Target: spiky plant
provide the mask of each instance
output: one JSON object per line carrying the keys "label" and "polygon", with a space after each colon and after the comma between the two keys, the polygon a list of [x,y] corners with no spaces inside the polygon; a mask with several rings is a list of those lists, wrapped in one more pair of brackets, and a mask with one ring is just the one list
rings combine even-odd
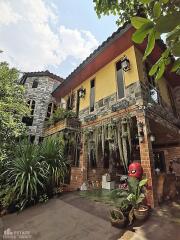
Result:
{"label": "spiky plant", "polygon": [[35,199],[40,191],[42,191],[45,187],[45,182],[47,178],[48,174],[48,164],[44,161],[39,161],[39,157],[38,152],[39,147],[29,143],[25,142],[21,143],[22,144],[18,144],[15,148],[15,155],[13,159],[7,161],[6,166],[6,171],[2,174],[6,176],[8,185],[13,187],[16,198],[15,200],[20,203],[22,209],[26,204],[28,202]]}
{"label": "spiky plant", "polygon": [[65,176],[66,176],[68,170],[67,169],[67,162],[65,157],[64,148],[64,143],[61,137],[57,136],[53,137],[49,137],[44,140],[40,147],[41,159],[47,163],[48,167],[48,173],[49,179],[52,185],[59,186],[59,184],[63,181]]}

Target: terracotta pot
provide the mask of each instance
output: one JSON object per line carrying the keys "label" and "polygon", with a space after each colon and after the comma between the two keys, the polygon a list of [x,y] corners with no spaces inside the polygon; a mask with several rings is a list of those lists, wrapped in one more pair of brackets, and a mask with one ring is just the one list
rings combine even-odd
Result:
{"label": "terracotta pot", "polygon": [[137,209],[134,209],[134,215],[137,220],[141,220],[141,221],[146,219],[147,218],[149,214],[149,210],[148,206],[141,206]]}

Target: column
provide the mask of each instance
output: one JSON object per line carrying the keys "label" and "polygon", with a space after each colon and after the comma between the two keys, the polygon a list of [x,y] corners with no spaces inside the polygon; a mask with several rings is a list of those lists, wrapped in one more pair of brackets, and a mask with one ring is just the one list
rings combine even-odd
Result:
{"label": "column", "polygon": [[144,138],[143,142],[139,142],[140,149],[141,163],[142,166],[144,171],[144,174],[148,180],[148,191],[147,195],[148,201],[148,203],[153,209],[156,205],[157,207],[158,202],[156,188],[156,180],[153,168],[153,153],[152,144],[150,141],[148,134],[150,132],[149,121],[147,117],[146,117],[144,113],[141,113],[137,115],[138,132],[140,131],[140,127],[138,123],[141,122],[143,125]]}

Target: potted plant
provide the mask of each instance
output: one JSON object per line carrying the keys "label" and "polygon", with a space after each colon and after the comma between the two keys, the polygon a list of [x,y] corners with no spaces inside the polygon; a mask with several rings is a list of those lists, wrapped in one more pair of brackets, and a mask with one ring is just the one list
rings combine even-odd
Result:
{"label": "potted plant", "polygon": [[145,198],[145,194],[142,192],[142,188],[147,184],[147,179],[144,179],[140,181],[133,177],[132,177],[128,180],[129,194],[127,198],[127,199],[132,207],[130,213],[129,212],[129,217],[130,225],[132,222],[134,217],[139,220],[144,220],[148,217],[149,213],[149,207],[143,204]]}
{"label": "potted plant", "polygon": [[125,215],[124,215],[120,209],[113,209],[111,210],[110,211],[110,217],[111,225],[118,228],[122,228],[125,227],[126,223],[127,223],[127,219]]}

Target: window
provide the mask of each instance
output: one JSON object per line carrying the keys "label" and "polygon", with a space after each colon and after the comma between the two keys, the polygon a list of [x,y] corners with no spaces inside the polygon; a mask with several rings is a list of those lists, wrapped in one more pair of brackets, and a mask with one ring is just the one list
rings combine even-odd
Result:
{"label": "window", "polygon": [[166,172],[166,168],[165,161],[164,152],[162,151],[158,152],[154,152],[154,168],[155,170],[158,169],[161,171],[159,172]]}
{"label": "window", "polygon": [[30,143],[32,143],[33,144],[35,140],[35,136],[34,135],[30,135],[29,138]]}
{"label": "window", "polygon": [[39,141],[38,142],[39,144],[42,143],[44,138],[43,137],[39,137]]}
{"label": "window", "polygon": [[38,80],[36,79],[33,81],[32,88],[37,88],[38,86]]}
{"label": "window", "polygon": [[33,99],[31,102],[31,107],[30,105],[31,111],[31,116],[35,115],[34,114],[35,106],[35,101]]}
{"label": "window", "polygon": [[27,125],[25,126],[32,126],[33,122],[33,118],[31,117],[23,117],[22,120],[23,123]]}
{"label": "window", "polygon": [[46,117],[46,121],[47,120],[50,118],[53,104],[51,102],[48,106]]}
{"label": "window", "polygon": [[57,108],[56,104],[52,103],[49,103],[47,110],[47,112],[46,116],[45,121],[49,120],[49,119],[53,113],[57,110]]}
{"label": "window", "polygon": [[94,111],[95,97],[95,79],[94,79],[90,81],[90,112],[93,112]]}
{"label": "window", "polygon": [[116,63],[116,67],[117,83],[117,91],[118,99],[124,98],[125,96],[124,81],[123,71],[121,65],[121,61],[120,61]]}
{"label": "window", "polygon": [[69,110],[73,110],[74,104],[74,93],[71,93],[68,97],[66,105],[66,109]]}
{"label": "window", "polygon": [[22,122],[26,124],[26,126],[32,126],[33,124],[33,118],[35,107],[35,101],[33,100],[28,100],[27,103],[27,105],[30,110],[30,115],[32,116],[28,117],[30,116],[26,116],[22,118]]}

